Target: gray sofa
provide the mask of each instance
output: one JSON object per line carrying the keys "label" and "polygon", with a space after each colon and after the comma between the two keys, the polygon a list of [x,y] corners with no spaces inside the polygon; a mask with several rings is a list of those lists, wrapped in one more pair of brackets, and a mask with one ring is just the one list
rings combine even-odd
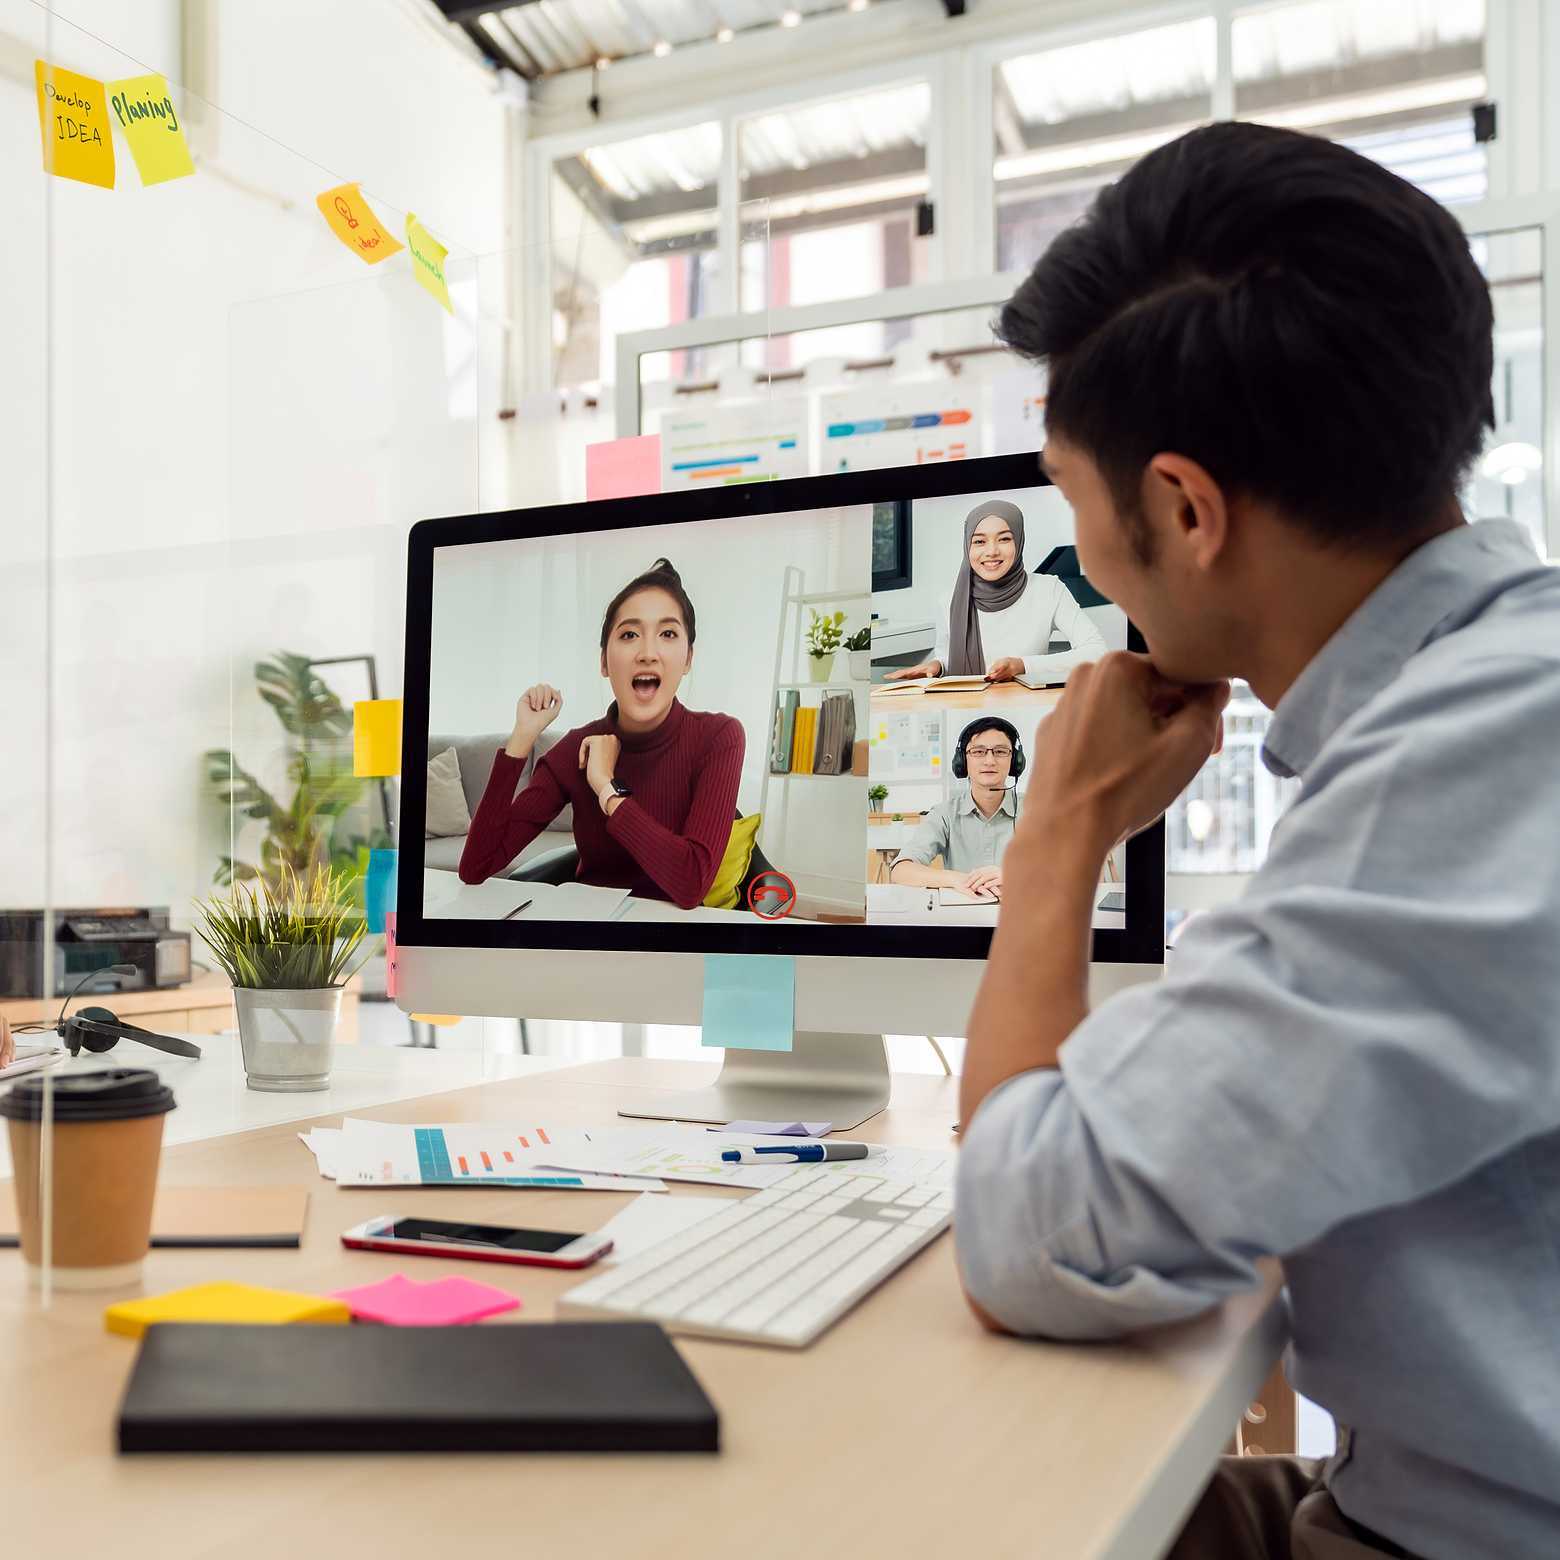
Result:
{"label": "gray sofa", "polygon": [[[474,736],[429,735],[427,753],[430,760],[452,745],[456,750],[468,812],[474,817],[486,787],[496,751],[508,740],[508,731]],[[526,846],[504,870],[506,874],[541,855],[573,844],[572,807],[567,805],[551,825]],[[467,837],[460,835],[425,839],[424,860],[426,867],[456,871]],[[560,734],[550,729],[542,733],[526,764],[517,791],[530,781],[537,760],[549,750]]]}

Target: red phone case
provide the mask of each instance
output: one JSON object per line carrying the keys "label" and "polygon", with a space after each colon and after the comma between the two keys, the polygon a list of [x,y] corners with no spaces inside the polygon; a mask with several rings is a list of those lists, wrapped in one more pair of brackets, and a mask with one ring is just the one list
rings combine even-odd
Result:
{"label": "red phone case", "polygon": [[357,1237],[344,1233],[341,1238],[344,1246],[353,1249],[388,1252],[426,1257],[494,1262],[509,1265],[531,1265],[573,1271],[592,1265],[613,1248],[609,1240],[592,1256],[582,1259],[562,1261],[555,1254],[524,1252],[504,1252],[476,1249],[435,1247],[430,1243],[389,1239]]}

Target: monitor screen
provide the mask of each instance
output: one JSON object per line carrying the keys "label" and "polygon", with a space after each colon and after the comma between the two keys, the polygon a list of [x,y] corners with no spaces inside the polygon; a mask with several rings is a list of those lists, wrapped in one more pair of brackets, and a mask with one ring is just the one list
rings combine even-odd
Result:
{"label": "monitor screen", "polygon": [[[1129,644],[1124,614],[1073,578],[1042,566],[1074,541],[1071,510],[1026,458],[969,462],[966,476],[905,470],[778,483],[747,497],[655,497],[426,523],[412,533],[400,906],[403,921],[435,943],[460,944],[480,922],[499,945],[966,956],[984,951],[1003,899],[1002,858],[1024,814],[1034,741],[1073,665]],[[1136,848],[1124,846],[1103,866],[1093,916],[1097,941],[1127,957]],[[903,554],[891,574],[883,568],[881,515],[894,504]]]}

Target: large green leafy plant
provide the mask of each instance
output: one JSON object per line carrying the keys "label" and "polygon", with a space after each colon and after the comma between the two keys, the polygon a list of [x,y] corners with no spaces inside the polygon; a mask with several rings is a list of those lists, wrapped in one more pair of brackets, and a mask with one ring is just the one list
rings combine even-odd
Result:
{"label": "large green leafy plant", "polygon": [[352,960],[364,938],[365,924],[353,881],[348,875],[319,866],[303,877],[284,864],[274,878],[261,885],[237,884],[228,896],[196,904],[196,928],[234,988],[312,990],[343,985],[355,970]]}
{"label": "large green leafy plant", "polygon": [[303,877],[325,866],[350,876],[361,875],[367,850],[392,845],[386,830],[364,823],[360,806],[368,795],[368,782],[353,775],[351,755],[352,712],[320,677],[306,657],[283,651],[254,666],[258,693],[275,713],[287,739],[286,779],[291,795],[276,796],[227,749],[210,750],[203,756],[211,792],[237,816],[264,824],[257,863],[222,855],[213,880],[220,885],[259,879],[271,884],[279,883],[284,870]]}

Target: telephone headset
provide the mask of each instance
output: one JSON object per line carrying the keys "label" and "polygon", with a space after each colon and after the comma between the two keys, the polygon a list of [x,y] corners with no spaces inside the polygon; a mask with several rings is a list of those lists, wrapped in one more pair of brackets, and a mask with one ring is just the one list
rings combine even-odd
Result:
{"label": "telephone headset", "polygon": [[52,1026],[73,1058],[84,1049],[93,1053],[108,1052],[121,1039],[129,1039],[173,1055],[196,1059],[202,1054],[199,1046],[185,1040],[152,1032],[124,1022],[107,1008],[88,1006],[66,1019],[66,1010],[87,979],[104,974],[135,975],[137,967],[127,964],[118,964],[87,972],[62,1003],[60,1018],[54,1026],[39,1023],[16,1026],[16,1033],[46,1031]]}
{"label": "telephone headset", "polygon": [[1015,784],[1024,771],[1027,761],[1017,729],[1007,721],[998,717],[985,716],[967,725],[961,733],[951,763],[952,774],[962,781],[968,778],[967,748],[972,736],[987,731],[1000,731],[1009,738],[1013,751],[1008,778]]}

